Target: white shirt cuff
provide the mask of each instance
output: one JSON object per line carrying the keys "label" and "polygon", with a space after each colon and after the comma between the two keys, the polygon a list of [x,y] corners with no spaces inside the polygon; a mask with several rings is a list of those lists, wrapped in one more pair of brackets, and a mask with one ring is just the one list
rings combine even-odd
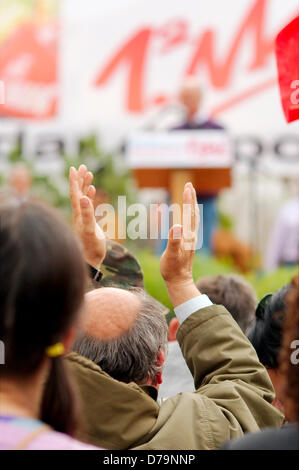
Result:
{"label": "white shirt cuff", "polygon": [[189,300],[178,306],[174,308],[175,313],[181,325],[190,315],[203,308],[213,305],[209,298],[206,294],[202,294]]}

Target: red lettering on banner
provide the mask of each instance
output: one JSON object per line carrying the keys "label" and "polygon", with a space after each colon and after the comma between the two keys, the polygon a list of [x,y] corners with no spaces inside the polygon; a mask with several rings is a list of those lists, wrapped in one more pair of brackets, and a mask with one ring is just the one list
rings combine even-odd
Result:
{"label": "red lettering on banner", "polygon": [[193,154],[195,157],[204,155],[206,156],[223,155],[227,150],[226,144],[215,142],[201,142],[194,140],[192,140],[187,143],[186,148],[187,153]]}
{"label": "red lettering on banner", "polygon": [[166,53],[174,47],[182,43],[183,42],[187,41],[188,37],[188,22],[181,20],[173,20],[168,22],[158,30],[156,31],[156,35],[160,36],[164,40],[162,47],[160,51],[162,53]]}
{"label": "red lettering on banner", "polygon": [[[263,67],[274,50],[274,35],[268,38],[265,33],[265,28],[268,0],[255,0],[234,36],[228,52],[224,59],[216,60],[217,33],[212,30],[205,30],[198,38],[184,72],[184,76],[195,75],[200,67],[207,67],[211,85],[216,88],[223,89],[230,85],[233,73],[240,49],[245,38],[252,39],[252,57],[247,69],[251,71]],[[125,64],[127,69],[126,107],[129,112],[142,112],[151,104],[161,104],[167,100],[167,96],[162,92],[153,97],[146,97],[144,76],[150,41],[154,38],[160,38],[163,42],[160,53],[166,53],[183,42],[190,41],[190,46],[194,44],[188,33],[188,24],[182,20],[175,20],[170,22],[158,29],[144,28],[135,33],[108,61],[97,77],[95,84],[99,86],[105,85],[119,68]],[[236,103],[255,93],[255,89],[250,93],[243,92]],[[231,107],[236,102],[231,99]],[[258,87],[256,92],[260,92]]]}
{"label": "red lettering on banner", "polygon": [[186,75],[194,75],[200,65],[206,64],[209,71],[211,83],[215,88],[225,88],[229,83],[233,69],[242,41],[248,32],[252,33],[254,42],[252,63],[249,66],[249,71],[263,66],[270,53],[272,53],[274,48],[274,38],[266,38],[264,35],[264,30],[266,7],[269,0],[256,0],[234,38],[229,52],[227,56],[222,62],[218,63],[214,56],[216,34],[210,30],[207,31],[200,36],[195,53],[190,62],[186,70]]}
{"label": "red lettering on banner", "polygon": [[127,98],[127,109],[134,112],[141,112],[144,108],[143,87],[146,55],[152,31],[150,28],[145,28],[137,32],[113,57],[108,63],[104,69],[99,75],[95,83],[98,86],[104,85],[120,65],[126,64],[128,69]]}

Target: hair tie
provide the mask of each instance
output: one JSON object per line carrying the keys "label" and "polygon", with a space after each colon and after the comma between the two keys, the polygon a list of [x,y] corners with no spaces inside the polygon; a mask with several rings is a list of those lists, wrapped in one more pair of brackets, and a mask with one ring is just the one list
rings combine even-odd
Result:
{"label": "hair tie", "polygon": [[63,355],[65,351],[64,345],[60,342],[57,343],[51,346],[47,347],[45,351],[47,356],[53,358]]}

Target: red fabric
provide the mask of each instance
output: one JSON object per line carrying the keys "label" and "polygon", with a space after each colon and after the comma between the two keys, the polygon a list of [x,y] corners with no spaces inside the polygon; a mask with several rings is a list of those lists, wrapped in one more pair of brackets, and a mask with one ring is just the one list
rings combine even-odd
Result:
{"label": "red fabric", "polygon": [[[299,119],[299,15],[285,27],[278,35],[276,39],[276,57],[278,72],[278,76],[282,106],[286,119],[288,123]],[[297,79],[298,83],[295,82]]]}

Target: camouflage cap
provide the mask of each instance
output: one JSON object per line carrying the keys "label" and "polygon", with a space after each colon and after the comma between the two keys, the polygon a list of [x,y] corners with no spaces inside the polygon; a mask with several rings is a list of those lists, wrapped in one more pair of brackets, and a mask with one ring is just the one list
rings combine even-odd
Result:
{"label": "camouflage cap", "polygon": [[143,273],[140,265],[135,257],[122,245],[116,242],[107,239],[106,251],[106,255],[101,267],[104,276],[101,281],[101,285],[105,286],[118,285],[121,287],[126,288],[131,286],[144,288]]}
{"label": "camouflage cap", "polygon": [[[107,240],[106,255],[101,267],[101,271],[103,272],[103,277],[101,281],[101,286],[106,287],[115,286],[113,287],[127,288],[134,287],[145,288],[144,283],[144,277],[142,269],[139,263],[133,254],[129,252],[127,248],[115,241]],[[155,299],[153,300],[163,307],[165,316],[170,310]]]}

